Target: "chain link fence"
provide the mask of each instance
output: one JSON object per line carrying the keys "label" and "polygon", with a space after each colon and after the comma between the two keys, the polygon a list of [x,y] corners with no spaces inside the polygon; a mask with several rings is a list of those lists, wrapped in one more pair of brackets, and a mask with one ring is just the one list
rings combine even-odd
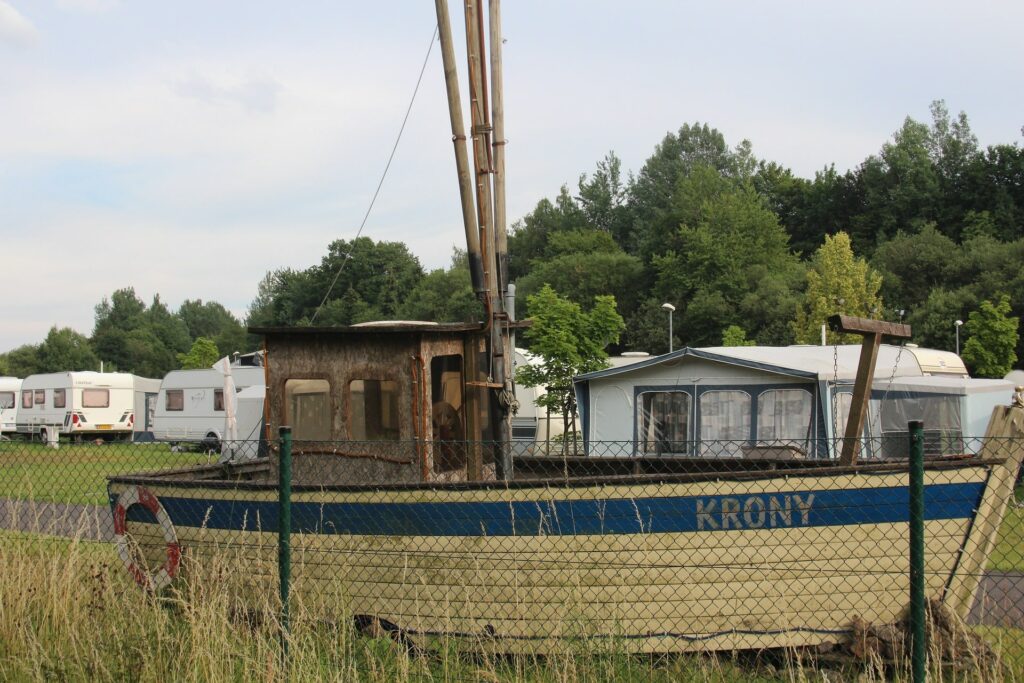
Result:
{"label": "chain link fence", "polygon": [[[842,447],[834,443],[669,442],[641,457],[635,443],[586,443],[569,440],[542,443],[390,442],[296,442],[291,445],[290,562],[287,568],[291,620],[352,624],[369,638],[385,635],[415,648],[455,647],[469,651],[542,654],[567,642],[644,653],[661,653],[810,648],[820,656],[862,661],[906,658],[909,559],[907,454],[890,441],[863,441],[858,465],[840,468],[832,458]],[[242,612],[253,610],[281,591],[279,479],[282,441],[223,443],[218,453],[195,444],[43,442],[0,440],[0,542],[28,560],[41,548],[96,541],[96,561],[117,567],[142,601],[190,582],[226,592]],[[925,436],[925,579],[933,658],[946,662],[987,662],[1018,677],[1024,670],[1024,488],[1016,487],[1022,443],[1006,440],[961,440],[953,445]],[[496,464],[507,458],[514,464],[511,480],[495,480]]]}

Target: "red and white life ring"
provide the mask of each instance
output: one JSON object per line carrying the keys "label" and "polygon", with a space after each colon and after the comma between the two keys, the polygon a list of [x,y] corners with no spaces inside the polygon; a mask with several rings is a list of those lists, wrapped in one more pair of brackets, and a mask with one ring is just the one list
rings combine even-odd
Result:
{"label": "red and white life ring", "polygon": [[[177,540],[176,532],[168,514],[154,494],[143,486],[132,486],[120,494],[113,511],[115,539],[119,555],[129,572],[140,586],[153,591],[159,590],[169,585],[178,573],[181,557],[181,547]],[[126,511],[133,505],[141,505],[153,515],[162,531],[166,544],[166,560],[163,565],[154,575],[137,565],[126,536]]]}

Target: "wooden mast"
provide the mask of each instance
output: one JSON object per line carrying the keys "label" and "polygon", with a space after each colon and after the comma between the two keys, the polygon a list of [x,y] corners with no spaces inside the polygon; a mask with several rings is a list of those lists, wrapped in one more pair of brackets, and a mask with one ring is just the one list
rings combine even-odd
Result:
{"label": "wooden mast", "polygon": [[491,97],[493,130],[492,143],[493,154],[494,220],[495,244],[498,287],[503,297],[507,293],[509,283],[505,188],[505,145],[503,87],[502,60],[502,41],[500,14],[500,0],[489,0],[491,77],[492,93]]}
{"label": "wooden mast", "polygon": [[[474,188],[470,189],[462,114],[446,0],[435,0],[445,73],[466,233],[475,290],[486,307],[485,329],[488,365],[478,369],[476,341],[466,346],[467,437],[478,441],[480,416],[471,414],[488,408],[476,400],[476,392],[483,387],[490,391],[490,409],[497,412],[494,423],[497,428],[498,452],[496,459],[496,473],[499,478],[510,478],[512,473],[510,444],[512,394],[510,332],[504,305],[504,294],[507,290],[507,246],[504,181],[504,128],[500,44],[500,6],[492,0],[490,10],[491,69],[495,92],[492,112],[488,112],[487,64],[484,60],[486,50],[482,0],[464,0],[469,90],[469,105],[474,168]],[[489,113],[493,113],[500,135],[492,144]],[[480,471],[479,462],[470,462],[470,476]],[[474,250],[479,256],[479,268],[474,270]]]}
{"label": "wooden mast", "polygon": [[479,227],[485,279],[488,297],[485,303],[489,313],[493,309],[494,297],[497,290],[496,270],[494,262],[493,211],[490,176],[490,156],[489,133],[491,128],[487,119],[486,102],[486,87],[484,79],[478,13],[479,9],[478,0],[465,0],[464,6],[469,82],[471,133],[473,144],[477,215]]}
{"label": "wooden mast", "polygon": [[828,318],[829,328],[836,332],[859,334],[863,336],[862,346],[851,404],[850,414],[847,421],[840,461],[840,465],[851,465],[856,462],[861,446],[861,437],[868,410],[871,388],[879,350],[883,337],[907,340],[911,338],[911,329],[909,325],[874,320],[843,315],[833,315]]}
{"label": "wooden mast", "polygon": [[479,295],[483,295],[486,290],[477,220],[474,203],[474,190],[469,169],[465,130],[453,44],[447,0],[435,0],[435,5],[443,63],[456,164],[471,280],[474,291]]}

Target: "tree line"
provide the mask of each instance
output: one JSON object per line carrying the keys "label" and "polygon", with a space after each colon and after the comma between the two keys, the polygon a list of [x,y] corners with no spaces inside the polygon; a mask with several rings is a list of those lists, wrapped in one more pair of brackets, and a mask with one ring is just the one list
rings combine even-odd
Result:
{"label": "tree line", "polygon": [[224,354],[251,350],[253,342],[238,319],[222,305],[214,301],[187,300],[173,313],[156,294],[148,307],[130,287],[118,290],[95,307],[95,322],[92,336],[87,336],[67,327],[53,326],[41,344],[25,344],[0,356],[0,375],[28,376],[35,373],[92,370],[121,371],[161,379],[168,371],[184,367],[208,367]]}
{"label": "tree line", "polygon": [[[673,346],[819,343],[823,318],[835,312],[909,322],[918,345],[953,350],[959,319],[963,354],[974,373],[992,375],[1024,355],[1017,322],[1024,308],[1024,150],[1015,142],[980,147],[964,112],[952,117],[941,100],[932,104],[930,123],[908,118],[878,152],[843,174],[830,165],[806,179],[773,161],[756,158],[749,140],[730,145],[719,131],[704,123],[685,124],[664,136],[638,171],[626,173],[613,152],[513,224],[509,238],[510,275],[518,287],[518,310],[547,286],[564,299],[590,309],[598,296],[611,295],[626,325],[612,352],[630,349],[660,353],[668,350],[665,302],[676,306]],[[318,265],[270,272],[259,284],[246,321],[249,326],[344,325],[378,319],[479,320],[483,312],[472,291],[464,252],[455,249],[450,266],[427,272],[405,244],[361,238],[333,241]],[[222,331],[195,331],[182,311],[171,315],[157,299],[148,307],[122,289],[97,308],[96,327],[86,346],[99,358],[131,371],[172,366],[188,340]],[[237,320],[229,347],[249,348]],[[47,359],[49,336],[69,334],[56,328],[35,351]],[[0,357],[9,364],[28,352],[24,346]]]}

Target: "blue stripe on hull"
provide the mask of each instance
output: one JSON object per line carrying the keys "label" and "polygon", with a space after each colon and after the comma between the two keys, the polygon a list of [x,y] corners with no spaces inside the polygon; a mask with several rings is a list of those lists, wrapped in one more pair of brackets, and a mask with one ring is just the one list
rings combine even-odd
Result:
{"label": "blue stripe on hull", "polygon": [[[292,503],[293,533],[401,536],[511,536],[662,533],[746,529],[835,526],[908,521],[908,489],[904,487],[873,488],[704,496],[497,502],[388,502]],[[163,497],[157,488],[154,492],[176,526],[232,530],[276,531],[278,524],[278,503],[204,498]],[[984,490],[984,483],[935,484],[926,488],[926,520],[972,518]],[[126,517],[133,522],[153,522],[151,515],[142,506],[132,506]]]}

